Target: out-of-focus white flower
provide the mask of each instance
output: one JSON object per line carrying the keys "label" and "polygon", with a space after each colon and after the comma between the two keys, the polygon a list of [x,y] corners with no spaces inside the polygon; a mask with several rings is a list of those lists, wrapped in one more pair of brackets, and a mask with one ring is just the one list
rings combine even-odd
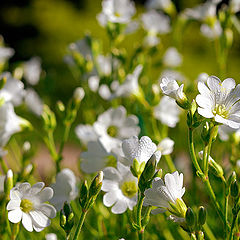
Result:
{"label": "out-of-focus white flower", "polygon": [[79,102],[84,98],[85,94],[85,92],[83,88],[82,87],[78,87],[74,90],[73,97],[74,99]]}
{"label": "out-of-focus white flower", "polygon": [[4,63],[5,62],[14,55],[15,52],[14,49],[2,46],[0,46],[0,63]]}
{"label": "out-of-focus white flower", "polygon": [[111,67],[111,58],[110,56],[98,55],[96,59],[98,67],[98,69],[100,73],[101,74],[105,76],[109,76],[110,75],[112,70]]}
{"label": "out-of-focus white flower", "polygon": [[146,3],[146,7],[149,9],[156,9],[163,10],[169,8],[169,7],[172,3],[171,0],[148,0]]}
{"label": "out-of-focus white flower", "polygon": [[153,47],[159,44],[161,40],[160,40],[159,36],[158,38],[155,34],[151,35],[153,34],[148,34],[148,35],[144,37],[144,45],[148,47]]}
{"label": "out-of-focus white flower", "polygon": [[124,156],[120,158],[120,161],[126,165],[132,165],[134,159],[136,159],[139,163],[146,162],[150,159],[153,154],[155,155],[157,163],[159,161],[161,156],[161,152],[157,150],[157,148],[156,144],[152,142],[152,140],[147,136],[143,136],[139,140],[137,136],[130,137],[132,138],[127,139],[122,142],[122,151],[123,149]]}
{"label": "out-of-focus white flower", "polygon": [[164,124],[170,127],[174,128],[179,121],[179,118],[180,110],[175,101],[175,100],[167,96],[163,96],[160,101],[160,103],[156,106],[154,108],[154,117],[160,121]]}
{"label": "out-of-focus white flower", "polygon": [[227,141],[229,140],[229,136],[234,133],[238,133],[240,131],[235,129],[225,125],[220,125],[222,126],[219,126],[218,130],[219,138],[223,141]]}
{"label": "out-of-focus white flower", "polygon": [[4,185],[5,175],[1,175],[0,178],[0,194],[4,193]]}
{"label": "out-of-focus white flower", "polygon": [[109,85],[104,84],[100,85],[100,86],[98,90],[99,95],[105,100],[110,100],[112,96],[112,94],[108,86]]}
{"label": "out-of-focus white flower", "polygon": [[203,72],[204,73],[200,73],[197,78],[197,81],[200,82],[206,83],[207,80],[209,76],[207,73]]}
{"label": "out-of-focus white flower", "polygon": [[163,93],[164,94],[180,102],[186,98],[186,97],[183,91],[184,84],[183,84],[179,87],[178,83],[173,79],[168,77],[164,77],[161,82],[160,85],[160,87]]}
{"label": "out-of-focus white flower", "polygon": [[9,102],[7,102],[0,106],[0,147],[4,147],[12,135],[20,131],[21,129],[20,125],[21,123],[21,119],[15,114],[13,105]]}
{"label": "out-of-focus white flower", "polygon": [[175,205],[175,206],[179,205],[181,206],[174,215],[177,215],[177,217],[185,217],[185,213],[187,209],[185,204],[182,199],[182,195],[183,196],[185,192],[185,188],[183,186],[183,176],[182,172],[180,175],[177,171],[175,172],[169,175],[169,173],[165,175],[164,179],[165,183],[164,183],[162,179],[158,178],[155,178],[152,183],[152,188],[148,189],[144,192],[145,196],[144,203],[145,206],[154,206],[158,207],[151,212],[154,214],[156,214],[164,212],[168,210],[172,213],[174,212],[171,206],[171,204]]}
{"label": "out-of-focus white flower", "polygon": [[101,137],[96,140],[98,141],[89,141],[87,147],[88,148],[87,152],[83,152],[81,155],[81,168],[84,172],[89,173],[93,173],[101,170],[108,165],[113,163],[115,154],[112,152],[113,148],[119,147],[114,144],[114,142],[112,146],[111,143],[107,137]]}
{"label": "out-of-focus white flower", "polygon": [[[150,35],[165,34],[169,32],[170,30],[170,22],[169,17],[168,17],[162,13],[159,13],[155,10],[151,10],[146,13],[143,14],[141,18],[143,23],[144,30],[150,33]],[[160,23],[162,24],[159,24]]]}
{"label": "out-of-focus white flower", "polygon": [[126,27],[124,32],[125,34],[129,34],[134,33],[137,29],[138,31],[139,26],[139,22],[137,21],[132,21],[128,23]]}
{"label": "out-of-focus white flower", "polygon": [[105,27],[107,25],[108,19],[106,15],[102,12],[98,14],[97,13],[96,18],[100,26]]}
{"label": "out-of-focus white flower", "polygon": [[57,240],[57,235],[54,233],[49,233],[45,235],[46,240]]}
{"label": "out-of-focus white flower", "polygon": [[15,105],[13,106],[17,106],[21,104],[25,93],[24,86],[24,85],[20,80],[13,78],[9,72],[6,72],[0,75],[0,79],[4,78],[8,79],[7,80],[4,86],[0,91],[0,99],[3,98],[5,102],[11,102]]}
{"label": "out-of-focus white flower", "polygon": [[117,169],[112,167],[108,167],[103,170],[104,178],[102,184],[102,190],[107,192],[103,198],[103,202],[105,206],[109,207],[113,206],[110,210],[115,214],[120,214],[124,212],[129,208],[131,211],[137,203],[137,190],[138,192],[137,178],[133,176],[130,170],[130,167],[125,166],[119,162],[117,164]]}
{"label": "out-of-focus white flower", "polygon": [[98,137],[97,133],[96,132],[93,127],[93,126],[86,124],[88,125],[80,124],[75,128],[75,132],[77,136],[84,145],[88,145],[86,144],[91,141],[96,141]]}
{"label": "out-of-focus white flower", "polygon": [[175,47],[171,47],[167,49],[163,57],[163,64],[168,67],[179,67],[177,66],[181,65],[182,61],[182,57],[181,55]]}
{"label": "out-of-focus white flower", "polygon": [[[120,0],[122,1],[116,0],[103,0],[102,3],[102,12],[105,16],[108,22],[119,23],[125,24],[129,22],[134,14],[135,14],[136,9],[135,8],[134,2],[133,2],[129,0]],[[103,20],[101,20],[102,22],[103,24]],[[101,17],[102,19],[104,18],[102,17]]]}
{"label": "out-of-focus white flower", "polygon": [[210,26],[206,24],[202,24],[200,28],[201,34],[210,39],[214,39],[218,37],[222,34],[222,29],[221,25],[219,21],[216,21],[213,26]]}
{"label": "out-of-focus white flower", "polygon": [[31,111],[38,116],[40,116],[42,114],[43,108],[43,103],[41,99],[34,89],[30,88],[27,88],[25,94],[25,102],[27,106],[30,110]]}
{"label": "out-of-focus white flower", "polygon": [[93,126],[96,133],[100,136],[107,136],[111,138],[111,142],[115,141],[120,144],[122,140],[130,137],[134,135],[138,135],[140,131],[140,129],[138,125],[138,119],[136,116],[132,115],[127,116],[127,112],[125,108],[123,106],[119,106],[117,109],[111,108],[106,111],[100,115],[99,115],[97,120],[94,124]]}
{"label": "out-of-focus white flower", "polygon": [[200,93],[196,98],[196,101],[199,106],[198,111],[199,114],[206,118],[213,118],[216,122],[221,123],[228,126],[232,128],[240,128],[240,105],[239,101],[240,97],[240,86],[239,84],[236,86],[235,80],[231,78],[226,78],[223,82],[218,78],[214,76],[210,76],[207,80],[207,84],[200,82],[198,84],[198,89]]}
{"label": "out-of-focus white flower", "polygon": [[160,84],[161,83],[161,79],[165,77],[175,79],[177,81],[182,82],[185,78],[186,80],[186,76],[185,76],[180,72],[175,70],[169,69],[165,69],[167,70],[162,71],[161,75],[159,79]]}
{"label": "out-of-focus white flower", "polygon": [[10,195],[10,200],[8,204],[7,203],[8,217],[9,221],[13,223],[17,223],[21,221],[26,230],[32,232],[34,228],[34,230],[38,232],[42,231],[45,227],[49,226],[51,222],[49,218],[55,218],[56,214],[55,208],[49,204],[43,202],[49,201],[53,196],[53,192],[52,188],[48,187],[43,188],[45,184],[43,182],[39,182],[35,184],[31,187],[29,183],[25,182],[20,184],[12,189],[11,188]]}
{"label": "out-of-focus white flower", "polygon": [[92,76],[88,78],[88,85],[91,91],[96,92],[97,92],[99,85],[100,80],[98,76]]}
{"label": "out-of-focus white flower", "polygon": [[120,85],[119,86],[113,95],[113,97],[128,97],[132,95],[137,95],[139,94],[139,90],[138,79],[142,71],[142,65],[138,65],[135,69],[133,73],[132,74],[128,74],[124,83]]}
{"label": "out-of-focus white flower", "polygon": [[165,138],[159,143],[157,147],[160,152],[161,150],[161,154],[164,155],[168,155],[172,153],[174,144],[174,141],[167,137],[168,138]]}
{"label": "out-of-focus white flower", "polygon": [[231,11],[234,13],[236,13],[240,11],[240,1],[238,0],[230,0],[229,4],[230,6]]}
{"label": "out-of-focus white flower", "polygon": [[28,83],[32,85],[36,85],[39,81],[40,80],[41,68],[41,61],[39,57],[33,57],[28,61],[24,63],[24,76]]}
{"label": "out-of-focus white flower", "polygon": [[78,190],[76,184],[76,178],[74,174],[70,169],[66,168],[64,169],[56,175],[56,183],[52,184],[51,187],[52,188],[54,192],[54,196],[53,197],[50,201],[51,204],[54,205],[58,212],[63,206],[65,201],[69,202],[69,203],[76,198],[78,194]]}

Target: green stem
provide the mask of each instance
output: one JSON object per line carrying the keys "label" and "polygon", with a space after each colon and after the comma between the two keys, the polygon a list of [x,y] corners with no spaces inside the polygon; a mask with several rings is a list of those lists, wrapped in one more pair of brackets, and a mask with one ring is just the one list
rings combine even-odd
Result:
{"label": "green stem", "polygon": [[8,168],[5,162],[1,156],[0,159],[0,163],[4,174],[7,174]]}
{"label": "green stem", "polygon": [[170,155],[164,155],[164,157],[168,167],[171,172],[175,172],[176,170],[175,166],[172,159]]}
{"label": "green stem", "polygon": [[138,234],[139,240],[143,240],[144,238],[144,228],[142,228],[142,222],[141,224],[142,214],[142,208],[143,204],[144,196],[140,191],[139,194],[137,208],[137,223],[140,229],[138,232]]}
{"label": "green stem", "polygon": [[208,159],[207,155],[209,147],[209,144],[208,144],[204,146],[203,155],[203,166],[202,164],[204,174],[207,175],[208,163]]}
{"label": "green stem", "polygon": [[77,240],[81,231],[85,218],[87,214],[87,213],[86,209],[85,211],[83,210],[80,217],[76,230],[74,235],[73,240]]}
{"label": "green stem", "polygon": [[21,223],[16,223],[18,224],[14,224],[13,227],[11,236],[11,240],[15,240],[19,232],[19,224]]}
{"label": "green stem", "polygon": [[232,221],[230,233],[229,238],[229,240],[232,240],[233,236],[233,230],[235,226],[236,221],[240,208],[239,209],[234,216]]}
{"label": "green stem", "polygon": [[215,236],[214,235],[209,227],[207,223],[206,222],[203,226],[203,228],[209,240],[216,240]]}

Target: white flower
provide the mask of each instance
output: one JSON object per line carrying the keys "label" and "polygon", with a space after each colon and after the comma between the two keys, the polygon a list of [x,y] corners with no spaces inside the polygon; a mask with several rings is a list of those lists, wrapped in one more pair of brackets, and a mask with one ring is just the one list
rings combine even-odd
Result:
{"label": "white flower", "polygon": [[[109,76],[111,73],[112,69],[111,62],[112,60],[110,56],[98,55],[96,59],[97,65],[98,65],[98,69],[100,73],[101,74],[105,76]],[[115,64],[116,66],[116,63]]]}
{"label": "white flower", "polygon": [[78,103],[79,102],[84,98],[85,94],[85,92],[83,88],[82,87],[79,87],[75,88],[73,95],[74,101],[75,99]]}
{"label": "white flower", "polygon": [[34,230],[38,232],[42,231],[45,227],[49,226],[51,222],[49,218],[55,218],[56,214],[56,211],[54,207],[44,202],[48,201],[52,198],[53,194],[53,190],[49,187],[44,187],[45,184],[43,182],[39,182],[35,184],[31,187],[29,183],[25,182],[20,184],[12,189],[11,188],[10,195],[10,200],[8,204],[7,203],[8,217],[9,221],[13,223],[17,223],[21,221],[26,230],[32,232],[34,228]]}
{"label": "white flower", "polygon": [[96,141],[98,137],[97,133],[96,132],[93,127],[93,126],[86,124],[88,125],[80,124],[75,128],[75,132],[77,136],[84,145],[88,145],[86,144],[91,141]]}
{"label": "white flower", "polygon": [[133,73],[132,74],[128,74],[124,83],[120,85],[119,86],[115,92],[113,96],[114,97],[128,97],[134,94],[136,95],[140,92],[139,91],[138,79],[141,73],[143,68],[142,65],[138,65],[135,69]]}
{"label": "white flower", "polygon": [[88,85],[91,91],[96,92],[97,92],[99,86],[100,78],[97,76],[92,76],[88,78]]}
{"label": "white flower", "polygon": [[117,169],[110,167],[103,169],[104,177],[102,184],[102,191],[108,192],[103,196],[103,202],[105,206],[109,207],[113,206],[110,210],[115,214],[120,214],[124,212],[129,208],[131,211],[137,202],[137,190],[138,192],[137,178],[133,176],[131,172],[129,167],[125,166],[119,162],[117,164]]}
{"label": "white flower", "polygon": [[204,36],[210,39],[215,39],[221,35],[222,33],[222,29],[221,25],[219,21],[216,21],[213,26],[210,26],[206,24],[202,24],[200,28],[200,30],[203,36]]}
{"label": "white flower", "polygon": [[170,7],[172,3],[171,0],[148,0],[146,3],[146,7],[150,9],[156,9],[163,10],[169,8],[169,5]]}
{"label": "white flower", "polygon": [[232,128],[240,128],[240,103],[238,102],[240,98],[240,86],[239,84],[236,86],[234,79],[228,78],[221,82],[220,79],[214,76],[210,76],[207,80],[207,85],[201,82],[198,83],[198,89],[200,93],[196,98],[196,101],[199,106],[198,111],[199,114],[206,118],[213,118],[216,122],[221,123],[228,126]]}
{"label": "white flower", "polygon": [[207,80],[209,76],[207,73],[203,72],[204,73],[200,73],[197,78],[197,81],[200,82],[206,83]]}
{"label": "white flower", "polygon": [[163,57],[163,63],[165,66],[172,67],[179,67],[177,66],[181,65],[182,61],[182,57],[181,55],[175,47],[171,47],[167,49]]}
{"label": "white flower", "polygon": [[161,150],[161,154],[164,155],[168,155],[172,153],[174,144],[174,141],[167,137],[165,138],[159,143],[157,147],[160,152]]}
{"label": "white flower", "polygon": [[32,85],[36,85],[39,81],[41,72],[41,61],[39,57],[33,57],[28,61],[24,63],[24,76],[28,83]]}
{"label": "white flower", "polygon": [[54,233],[49,233],[45,235],[46,240],[57,240],[57,235]]}
{"label": "white flower", "polygon": [[4,63],[5,62],[14,55],[15,52],[14,49],[2,46],[0,46],[0,63]]}
{"label": "white flower", "polygon": [[0,75],[0,79],[5,78],[7,79],[6,83],[2,89],[0,91],[0,99],[3,98],[5,102],[11,102],[15,105],[13,106],[17,106],[21,104],[25,93],[24,89],[24,85],[20,80],[13,78],[9,72],[6,72]]}
{"label": "white flower", "polygon": [[88,148],[87,152],[83,152],[81,155],[81,168],[84,172],[89,173],[93,173],[103,169],[105,167],[113,163],[113,160],[115,163],[115,157],[113,156],[114,154],[111,148],[118,147],[114,145],[111,145],[111,141],[106,137],[102,137],[97,139],[97,141],[92,141],[88,142]]}
{"label": "white flower", "polygon": [[182,82],[185,78],[186,80],[186,76],[185,76],[180,72],[175,70],[169,69],[165,69],[167,70],[162,71],[161,75],[159,80],[160,80],[161,83],[161,79],[164,77],[175,79],[177,81]]}
{"label": "white flower", "polygon": [[[168,17],[162,13],[159,13],[155,10],[151,10],[146,13],[143,14],[141,18],[143,23],[144,30],[150,33],[150,35],[163,34],[165,34],[169,32],[170,30],[170,22],[169,17]],[[162,24],[159,24],[160,23]]]}
{"label": "white flower", "polygon": [[97,120],[94,124],[93,126],[96,133],[100,136],[107,136],[112,139],[111,140],[112,142],[121,143],[121,140],[128,138],[134,135],[138,135],[140,131],[140,129],[138,125],[139,122],[137,117],[133,115],[131,115],[127,116],[127,112],[125,108],[123,106],[119,106],[117,109],[111,108],[106,111],[100,115],[99,115]]}
{"label": "white flower", "polygon": [[122,142],[122,148],[124,155],[120,160],[122,162],[126,165],[130,165],[132,164],[134,159],[135,159],[140,163],[145,162],[145,163],[150,159],[153,154],[156,156],[156,161],[158,162],[159,161],[161,156],[161,152],[157,150],[157,148],[156,144],[152,142],[152,141],[149,137],[145,136],[143,136],[139,140],[137,136],[134,136],[128,139],[127,139]]}
{"label": "white flower", "polygon": [[232,12],[236,13],[240,11],[240,1],[238,0],[230,0],[229,4],[230,2],[230,8]]}
{"label": "white flower", "polygon": [[229,139],[229,135],[230,135],[236,132],[236,129],[230,127],[225,125],[220,125],[222,126],[219,126],[218,130],[219,138],[223,141],[228,141]]}
{"label": "white flower", "polygon": [[101,85],[100,86],[98,92],[101,97],[105,100],[110,100],[112,96],[112,94],[108,86],[109,85],[103,84]]}
{"label": "white flower", "polygon": [[132,17],[135,13],[136,9],[135,8],[134,2],[133,2],[129,0],[120,0],[122,1],[116,0],[103,0],[102,5],[102,12],[106,17],[106,18],[109,22],[118,23],[122,23],[124,24],[130,22],[130,21]]}
{"label": "white flower", "polygon": [[160,121],[164,124],[170,127],[174,128],[179,121],[179,119],[180,109],[176,103],[175,100],[167,96],[163,96],[160,101],[158,105],[154,107],[154,117]]}
{"label": "white flower", "polygon": [[21,119],[15,114],[13,105],[11,103],[7,102],[0,106],[0,147],[4,147],[12,135],[20,131],[21,129],[20,125],[21,123]]}
{"label": "white flower", "polygon": [[78,191],[76,183],[76,178],[74,174],[70,169],[66,168],[64,169],[56,175],[56,183],[52,184],[51,187],[52,188],[54,192],[54,196],[53,197],[50,201],[51,204],[54,205],[58,212],[63,206],[65,201],[69,202],[69,203],[77,197],[78,193]]}
{"label": "white flower", "polygon": [[165,175],[164,179],[165,183],[164,183],[162,179],[158,178],[155,178],[152,183],[152,188],[148,189],[144,192],[145,196],[144,203],[145,206],[151,205],[149,206],[154,206],[158,207],[151,212],[154,214],[164,212],[167,210],[171,209],[171,207],[168,203],[176,204],[177,199],[183,202],[182,200],[182,196],[183,196],[185,192],[185,188],[183,186],[183,176],[182,172],[180,175],[177,171],[175,172],[169,175],[169,173]]}
{"label": "white flower", "polygon": [[178,101],[180,101],[184,99],[185,97],[185,95],[183,91],[184,84],[183,84],[179,87],[178,83],[174,79],[167,77],[163,77],[161,83],[160,82],[160,87],[163,93],[164,94]]}
{"label": "white flower", "polygon": [[40,116],[42,114],[43,108],[43,103],[41,99],[34,89],[30,88],[27,88],[25,92],[25,101],[26,105],[29,109],[31,111],[38,116]]}
{"label": "white flower", "polygon": [[160,42],[160,38],[158,37],[154,34],[148,34],[148,35],[144,37],[144,45],[148,47],[153,47],[159,44]]}

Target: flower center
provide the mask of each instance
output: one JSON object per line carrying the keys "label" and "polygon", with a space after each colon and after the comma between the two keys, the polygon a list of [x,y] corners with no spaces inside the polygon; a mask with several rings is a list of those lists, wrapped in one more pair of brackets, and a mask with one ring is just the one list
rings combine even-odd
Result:
{"label": "flower center", "polygon": [[114,15],[117,17],[121,17],[121,14],[119,12],[115,12]]}
{"label": "flower center", "polygon": [[22,211],[26,213],[30,212],[33,208],[33,203],[28,199],[23,199],[21,202],[20,207]]}
{"label": "flower center", "polygon": [[122,192],[124,196],[128,197],[132,198],[131,197],[135,196],[137,192],[137,188],[136,183],[135,181],[130,181],[128,182],[124,182],[121,187]]}
{"label": "flower center", "polygon": [[107,133],[112,137],[116,137],[118,134],[118,128],[117,127],[112,125],[113,126],[109,126],[107,130]]}
{"label": "flower center", "polygon": [[224,118],[227,118],[229,114],[229,111],[227,110],[225,105],[223,104],[216,104],[215,109],[214,107],[213,113],[214,115],[218,115],[217,114]]}

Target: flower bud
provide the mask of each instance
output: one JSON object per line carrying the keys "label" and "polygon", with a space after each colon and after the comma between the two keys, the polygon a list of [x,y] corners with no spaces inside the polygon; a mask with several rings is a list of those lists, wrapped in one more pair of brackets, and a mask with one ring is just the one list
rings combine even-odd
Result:
{"label": "flower bud", "polygon": [[90,199],[92,197],[97,197],[97,196],[99,193],[101,189],[102,185],[103,176],[103,172],[101,171],[99,171],[99,172],[95,178],[93,180],[90,186],[89,191],[89,195]]}
{"label": "flower bud", "polygon": [[195,222],[195,216],[193,210],[189,207],[186,212],[186,216],[185,217],[187,225],[190,227],[194,226]]}
{"label": "flower bud", "polygon": [[205,224],[206,220],[206,209],[202,206],[200,206],[198,210],[198,224],[203,225]]}
{"label": "flower bud", "polygon": [[150,180],[153,176],[155,172],[156,166],[156,156],[154,153],[149,160],[147,162],[143,171],[141,175],[142,178],[146,181]]}
{"label": "flower bud", "polygon": [[32,173],[34,169],[33,165],[31,163],[27,165],[24,169],[22,173],[22,178],[25,179],[29,177]]}
{"label": "flower bud", "polygon": [[4,182],[4,190],[6,198],[6,200],[9,200],[9,197],[10,191],[13,187],[13,173],[11,169],[10,168],[7,172]]}
{"label": "flower bud", "polygon": [[64,230],[67,220],[66,216],[64,214],[63,208],[60,212],[60,225]]}
{"label": "flower bud", "polygon": [[222,167],[211,158],[209,156],[209,160],[208,163],[209,161],[210,170],[212,170],[212,171],[216,176],[221,178],[221,176],[222,178],[224,173]]}
{"label": "flower bud", "polygon": [[80,194],[79,201],[82,208],[84,209],[86,206],[88,198],[88,189],[87,182],[85,179],[80,188]]}
{"label": "flower bud", "polygon": [[26,153],[29,151],[30,151],[31,147],[31,145],[29,141],[25,141],[22,147],[23,152]]}
{"label": "flower bud", "polygon": [[227,185],[226,189],[227,191],[226,192],[226,196],[230,195],[229,194],[231,184],[236,180],[236,173],[234,170],[231,175],[229,177],[227,181]]}
{"label": "flower bud", "polygon": [[7,77],[5,76],[1,78],[0,81],[0,90],[4,87],[7,81]]}
{"label": "flower bud", "polygon": [[79,102],[84,98],[85,94],[85,92],[83,88],[79,87],[77,87],[74,92],[73,97],[75,101]]}
{"label": "flower bud", "polygon": [[63,228],[67,235],[69,235],[70,232],[74,224],[73,217],[74,219],[74,215],[71,208],[69,203],[68,202],[64,202],[64,204],[63,208],[60,212],[60,226]]}
{"label": "flower bud", "polygon": [[62,101],[59,100],[59,102],[58,100],[56,105],[58,113],[62,115],[63,114],[65,110],[65,106]]}
{"label": "flower bud", "polygon": [[53,131],[56,127],[56,118],[54,112],[52,112],[50,108],[46,105],[44,105],[42,114],[42,118],[44,122],[44,127],[46,131],[52,130]]}
{"label": "flower bud", "polygon": [[239,194],[239,187],[236,180],[234,180],[231,185],[230,190],[231,195],[233,198],[237,198]]}
{"label": "flower bud", "polygon": [[202,140],[203,140],[205,144],[209,143],[210,137],[210,126],[209,122],[205,122],[205,124],[203,126],[201,134]]}

